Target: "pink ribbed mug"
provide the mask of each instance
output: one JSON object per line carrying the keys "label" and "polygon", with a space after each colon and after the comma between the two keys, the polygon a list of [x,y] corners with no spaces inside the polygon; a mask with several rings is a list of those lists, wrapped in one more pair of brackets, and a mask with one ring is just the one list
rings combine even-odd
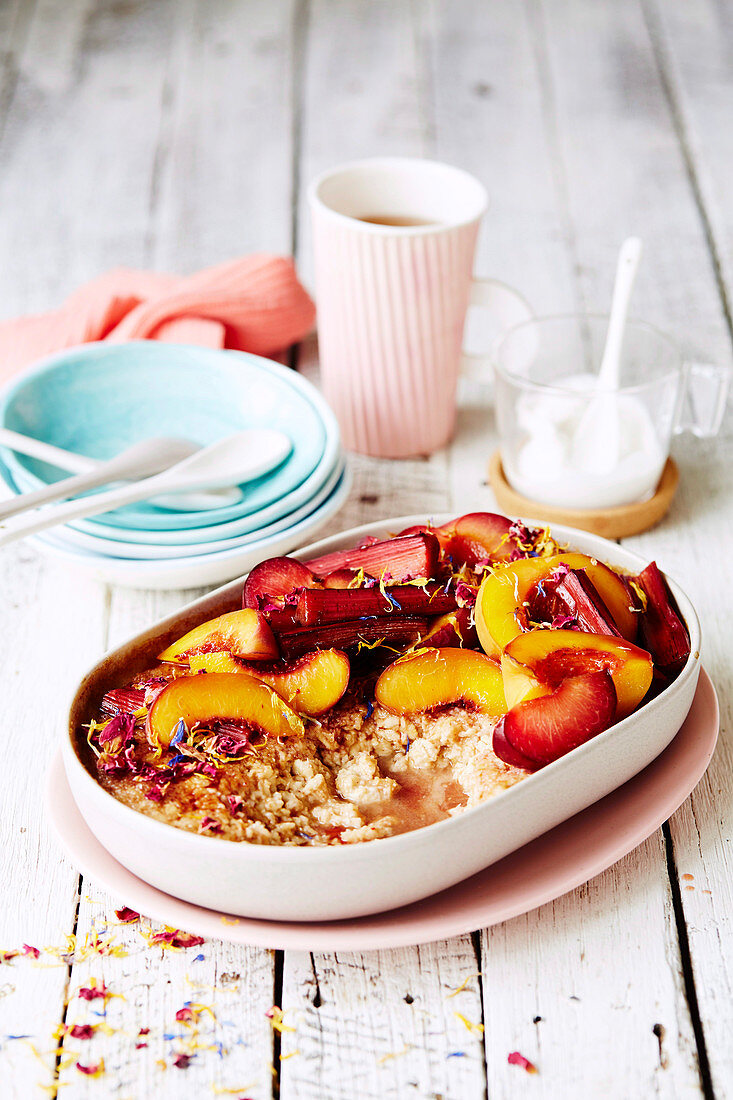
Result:
{"label": "pink ribbed mug", "polygon": [[494,328],[504,330],[532,316],[524,299],[503,284],[471,277],[478,228],[488,201],[484,187],[461,169],[428,160],[389,157],[353,162],[321,174],[308,189],[313,223],[320,360],[324,395],[339,419],[345,445],[353,450],[383,458],[430,454],[450,441],[455,426],[457,381],[462,363],[469,359],[489,373],[489,356],[466,355],[462,350],[463,327],[469,305],[489,310]]}

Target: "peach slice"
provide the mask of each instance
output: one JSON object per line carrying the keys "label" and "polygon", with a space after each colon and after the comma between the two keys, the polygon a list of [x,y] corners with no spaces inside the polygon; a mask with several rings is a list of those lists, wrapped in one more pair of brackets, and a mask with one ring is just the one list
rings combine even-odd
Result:
{"label": "peach slice", "polygon": [[343,568],[334,571],[326,575],[323,579],[322,584],[324,589],[336,589],[341,590],[362,587],[364,581],[377,581],[368,575],[362,570]]}
{"label": "peach slice", "polygon": [[439,537],[442,544],[446,540],[445,551],[455,566],[465,564],[474,565],[479,561],[489,560],[493,562],[509,561],[517,554],[518,544],[512,533],[513,521],[500,514],[483,512],[476,512],[463,515],[441,526]]}
{"label": "peach slice", "polygon": [[306,566],[291,557],[280,557],[265,560],[252,569],[245,582],[243,592],[243,606],[259,610],[271,604],[281,608],[287,596],[301,588],[310,587],[316,583],[314,576]]}
{"label": "peach slice", "polygon": [[552,694],[516,705],[497,723],[493,738],[494,752],[506,762],[532,771],[531,761],[537,768],[554,761],[613,725],[616,706],[616,694],[611,676],[605,669],[567,678]]}
{"label": "peach slice", "polygon": [[571,630],[536,629],[515,637],[505,648],[501,658],[501,665],[507,702],[510,708],[523,701],[545,695],[554,690],[567,678],[599,670],[606,670],[612,678],[617,697],[616,721],[624,717],[635,709],[646,695],[653,678],[653,663],[650,654],[633,644],[615,636],[597,635]]}
{"label": "peach slice", "polygon": [[262,614],[252,609],[244,609],[239,611],[229,612],[196,627],[165,649],[159,656],[160,661],[186,663],[191,655],[200,653],[226,651],[249,660],[260,661],[270,661],[279,658],[279,649],[273,632]]}
{"label": "peach slice", "polygon": [[497,664],[482,654],[473,651],[453,648],[438,648],[420,651],[399,659],[386,668],[377,681],[375,688],[375,699],[391,713],[403,715],[415,714],[438,707],[459,703],[467,704],[495,717],[506,712],[501,670]]}
{"label": "peach slice", "polygon": [[471,620],[471,609],[467,607],[461,607],[454,611],[441,616],[433,620],[429,631],[422,638],[420,643],[422,647],[439,648],[473,648],[477,642],[477,634]]}
{"label": "peach slice", "polygon": [[624,581],[609,567],[581,553],[567,552],[548,557],[523,559],[496,570],[484,578],[477,598],[475,614],[477,628],[481,645],[488,654],[496,654],[514,638],[528,627],[531,616],[531,602],[538,585],[546,581],[563,565],[572,570],[584,570],[611,614],[622,636],[632,642],[636,636],[638,617],[632,609],[632,601]]}
{"label": "peach slice", "polygon": [[241,674],[213,673],[205,675],[185,676],[176,678],[157,696],[147,716],[146,729],[150,745],[166,747],[170,744],[179,721],[183,720],[188,729],[197,724],[207,725],[218,722],[235,721],[241,722],[276,739],[304,733],[303,721],[271,688],[255,677]]}
{"label": "peach slice", "polygon": [[254,676],[269,686],[294,710],[298,713],[314,717],[325,713],[341,699],[349,684],[350,664],[346,655],[338,650],[321,650],[310,652],[283,669],[268,670],[244,665],[228,653],[201,654],[190,658],[190,668],[192,672],[204,671],[208,673],[244,673]]}
{"label": "peach slice", "polygon": [[462,515],[437,527],[418,525],[405,529],[399,533],[399,537],[427,533],[437,538],[443,553],[451,559],[455,567],[465,564],[474,565],[479,560],[508,561],[522,553],[522,546],[512,529],[519,530],[512,520],[500,514],[484,512],[476,512]]}

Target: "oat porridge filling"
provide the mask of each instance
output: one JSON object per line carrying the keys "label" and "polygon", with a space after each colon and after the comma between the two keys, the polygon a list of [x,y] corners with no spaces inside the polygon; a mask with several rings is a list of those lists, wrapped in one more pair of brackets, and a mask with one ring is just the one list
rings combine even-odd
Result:
{"label": "oat porridge filling", "polygon": [[229,841],[302,846],[348,844],[382,838],[442,821],[492,797],[611,726],[672,680],[689,655],[688,636],[663,578],[653,563],[637,577],[628,577],[583,554],[562,550],[547,533],[488,513],[475,513],[439,527],[417,528],[304,563],[287,558],[272,559],[255,568],[244,583],[243,606],[197,626],[159,652],[157,664],[104,694],[84,732],[99,782],[119,801],[167,825]]}

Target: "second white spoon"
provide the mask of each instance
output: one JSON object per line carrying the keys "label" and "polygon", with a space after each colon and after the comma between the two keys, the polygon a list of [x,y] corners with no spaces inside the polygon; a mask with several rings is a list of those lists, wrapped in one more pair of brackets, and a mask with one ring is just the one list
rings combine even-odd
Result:
{"label": "second white spoon", "polygon": [[50,507],[8,529],[0,537],[0,547],[50,527],[94,515],[162,493],[205,490],[226,487],[257,478],[287,456],[291,446],[290,440],[281,432],[268,429],[255,429],[233,435],[204,448],[160,473],[132,484]]}

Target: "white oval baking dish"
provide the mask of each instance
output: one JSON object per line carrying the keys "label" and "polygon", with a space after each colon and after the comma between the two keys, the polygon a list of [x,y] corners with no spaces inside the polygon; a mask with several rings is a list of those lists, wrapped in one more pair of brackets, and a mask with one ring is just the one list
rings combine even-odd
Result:
{"label": "white oval baking dish", "polygon": [[[105,848],[133,873],[159,889],[192,903],[236,915],[283,921],[322,921],[355,917],[405,905],[457,883],[498,860],[600,799],[643,769],[670,743],[690,710],[700,670],[700,625],[693,606],[677,584],[669,582],[691,635],[691,655],[678,678],[662,694],[635,713],[567,755],[482,804],[449,819],[418,830],[360,844],[314,848],[256,845],[197,835],[151,819],[113,799],[94,778],[85,742],[76,735],[81,723],[89,720],[102,693],[129,675],[148,666],[165,644],[200,622],[241,606],[242,579],[210,593],[111,651],[85,675],[73,696],[63,748],[64,764],[73,795],[88,824]],[[558,525],[552,531],[558,541],[611,564],[638,573],[648,562],[609,541]],[[293,555],[304,560],[352,545],[365,535],[385,536],[427,520],[422,514],[364,525],[320,541]],[[452,515],[430,517],[437,524]]]}

